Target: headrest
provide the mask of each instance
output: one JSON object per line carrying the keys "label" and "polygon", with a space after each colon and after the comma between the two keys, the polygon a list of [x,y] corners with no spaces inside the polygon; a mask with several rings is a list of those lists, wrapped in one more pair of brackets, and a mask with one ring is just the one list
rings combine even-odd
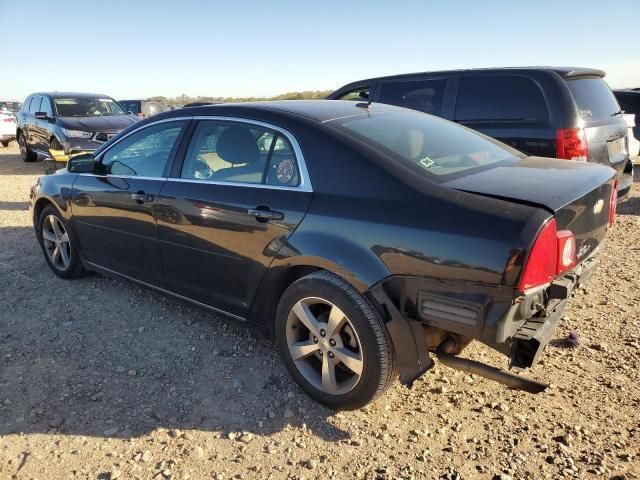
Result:
{"label": "headrest", "polygon": [[256,140],[248,128],[240,127],[230,127],[222,132],[217,141],[216,150],[219,157],[228,162],[234,165],[245,164],[251,164],[259,161],[260,155]]}
{"label": "headrest", "polygon": [[399,153],[406,158],[413,160],[416,160],[423,155],[424,143],[425,140],[423,131],[416,129],[411,129],[409,130],[403,130],[397,141],[396,148]]}

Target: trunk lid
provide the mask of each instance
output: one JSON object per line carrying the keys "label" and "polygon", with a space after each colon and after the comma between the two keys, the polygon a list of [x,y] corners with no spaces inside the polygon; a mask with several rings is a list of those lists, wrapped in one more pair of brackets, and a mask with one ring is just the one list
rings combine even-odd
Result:
{"label": "trunk lid", "polygon": [[554,214],[559,230],[569,229],[575,236],[578,262],[587,257],[603,239],[608,225],[610,200],[616,173],[609,168],[588,163],[533,157],[528,157],[513,163],[466,175],[443,183],[446,187],[509,201],[541,207]]}

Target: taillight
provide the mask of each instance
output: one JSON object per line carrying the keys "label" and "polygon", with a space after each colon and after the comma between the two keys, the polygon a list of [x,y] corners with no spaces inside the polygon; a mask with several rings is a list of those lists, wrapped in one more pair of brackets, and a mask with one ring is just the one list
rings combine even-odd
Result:
{"label": "taillight", "polygon": [[8,117],[3,119],[3,122],[10,123],[15,123],[15,119],[12,117]]}
{"label": "taillight", "polygon": [[564,159],[582,161],[588,161],[588,146],[584,130],[580,128],[573,128],[571,129],[558,129],[556,133],[557,158]]}
{"label": "taillight", "polygon": [[557,224],[555,219],[551,219],[541,229],[528,256],[518,288],[522,291],[551,282],[556,276],[568,270],[576,264],[576,242],[573,233],[568,230],[557,231]]}
{"label": "taillight", "polygon": [[609,207],[609,226],[612,226],[614,222],[616,212],[617,202],[618,186],[618,182],[619,181],[615,180],[612,190]]}
{"label": "taillight", "polygon": [[576,244],[575,237],[571,231],[567,230],[562,230],[557,233],[558,245],[558,253],[556,270],[556,274],[561,274],[576,264]]}

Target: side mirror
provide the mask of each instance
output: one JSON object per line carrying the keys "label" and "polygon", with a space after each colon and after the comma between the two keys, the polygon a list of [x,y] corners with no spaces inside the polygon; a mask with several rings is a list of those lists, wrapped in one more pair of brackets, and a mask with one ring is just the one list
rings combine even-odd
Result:
{"label": "side mirror", "polygon": [[95,159],[92,154],[80,154],[70,157],[67,163],[67,170],[72,173],[91,173],[95,172],[97,164]]}
{"label": "side mirror", "polygon": [[35,118],[38,119],[45,120],[49,120],[49,118],[50,118],[46,112],[36,112],[35,114]]}

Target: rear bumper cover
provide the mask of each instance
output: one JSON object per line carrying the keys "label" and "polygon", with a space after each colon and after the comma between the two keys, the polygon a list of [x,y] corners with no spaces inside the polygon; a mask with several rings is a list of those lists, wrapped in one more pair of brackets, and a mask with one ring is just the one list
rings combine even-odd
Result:
{"label": "rear bumper cover", "polygon": [[369,291],[386,319],[386,325],[393,344],[401,382],[410,384],[433,366],[433,361],[430,357],[424,333],[424,327],[436,327],[449,332],[480,341],[508,357],[510,367],[529,368],[537,363],[560,321],[569,299],[576,287],[587,282],[597,264],[596,257],[592,256],[573,270],[548,285],[519,295],[512,287],[482,285],[470,283],[438,280],[420,277],[392,276],[377,284]]}

